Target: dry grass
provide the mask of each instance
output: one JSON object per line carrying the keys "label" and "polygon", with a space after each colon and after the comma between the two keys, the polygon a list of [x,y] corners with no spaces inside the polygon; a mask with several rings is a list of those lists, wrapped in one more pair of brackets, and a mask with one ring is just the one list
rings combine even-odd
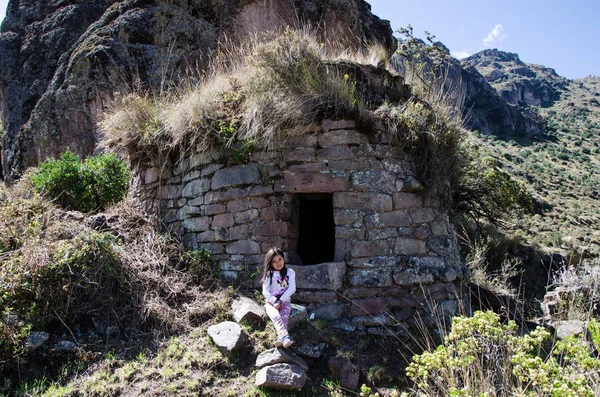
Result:
{"label": "dry grass", "polygon": [[[360,118],[365,106],[356,94],[354,83],[329,63],[332,59],[349,58],[348,52],[335,56],[326,49],[310,31],[288,31],[251,38],[248,42],[234,48],[224,45],[208,72],[194,85],[180,89],[174,93],[133,93],[115,101],[100,123],[104,138],[103,145],[128,155],[133,162],[148,162],[156,164],[170,154],[178,155],[191,152],[204,152],[216,145],[231,147],[237,143],[251,141],[259,147],[266,147],[275,139],[290,129],[309,124],[323,117],[339,117],[353,115]],[[374,50],[374,55],[357,52],[362,59],[382,57],[383,49]]]}
{"label": "dry grass", "polygon": [[[3,376],[9,379],[16,375],[16,360],[29,353],[22,348],[30,330],[43,330],[56,337],[69,334],[69,339],[86,349],[107,351],[112,343],[121,344],[120,335],[126,335],[130,343],[180,333],[211,320],[222,318],[229,308],[229,294],[218,286],[210,261],[185,251],[180,243],[158,232],[155,223],[125,202],[111,208],[104,213],[89,217],[75,211],[64,211],[33,192],[26,175],[18,184],[4,190],[4,198],[0,203],[0,316],[0,360]],[[101,345],[95,346],[96,333],[112,330]]]}

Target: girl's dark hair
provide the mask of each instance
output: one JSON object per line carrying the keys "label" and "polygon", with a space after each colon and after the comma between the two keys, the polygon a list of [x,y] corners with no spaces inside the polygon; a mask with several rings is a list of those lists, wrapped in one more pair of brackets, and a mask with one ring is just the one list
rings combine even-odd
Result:
{"label": "girl's dark hair", "polygon": [[[269,250],[265,256],[264,263],[264,268],[263,272],[262,281],[264,281],[268,274],[271,278],[273,273],[272,262],[273,258],[278,255],[283,258],[284,254],[283,250],[277,247],[274,247]],[[288,269],[284,266],[280,272],[283,280],[285,277]]]}

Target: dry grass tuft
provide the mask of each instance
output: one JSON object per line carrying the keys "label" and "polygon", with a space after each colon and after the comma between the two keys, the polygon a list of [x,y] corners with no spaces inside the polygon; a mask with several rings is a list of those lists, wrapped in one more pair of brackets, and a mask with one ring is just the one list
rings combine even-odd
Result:
{"label": "dry grass tuft", "polygon": [[[258,147],[265,147],[287,130],[306,125],[325,117],[363,116],[365,105],[356,93],[355,84],[348,76],[337,71],[331,60],[349,57],[349,53],[329,53],[313,34],[306,29],[302,31],[289,30],[253,37],[248,42],[234,48],[225,45],[207,74],[196,84],[173,93],[160,93],[155,96],[148,93],[129,94],[117,100],[101,120],[100,127],[104,137],[103,145],[129,155],[132,162],[143,162],[159,165],[169,154],[180,155],[191,152],[204,152],[217,146],[231,147],[237,144],[251,142]],[[368,59],[383,58],[383,49],[372,50],[375,55],[361,55],[356,58]]]}

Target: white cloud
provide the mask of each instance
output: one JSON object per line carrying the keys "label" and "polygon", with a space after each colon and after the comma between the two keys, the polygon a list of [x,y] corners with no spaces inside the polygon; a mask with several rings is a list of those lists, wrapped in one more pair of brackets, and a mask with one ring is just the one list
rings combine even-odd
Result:
{"label": "white cloud", "polygon": [[469,53],[471,52],[463,51],[451,51],[451,53],[455,58],[460,59],[468,57],[473,54]]}
{"label": "white cloud", "polygon": [[496,43],[496,41],[499,45],[503,40],[507,38],[507,36],[502,33],[504,27],[500,24],[496,24],[492,30],[488,35],[487,37],[483,39],[483,42],[486,47],[490,47]]}

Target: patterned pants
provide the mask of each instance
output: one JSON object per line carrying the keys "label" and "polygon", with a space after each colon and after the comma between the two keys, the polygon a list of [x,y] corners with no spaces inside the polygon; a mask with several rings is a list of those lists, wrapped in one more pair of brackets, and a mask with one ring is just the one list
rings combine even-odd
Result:
{"label": "patterned pants", "polygon": [[287,301],[283,302],[279,310],[278,310],[270,304],[267,303],[265,306],[266,312],[269,317],[273,323],[276,329],[278,334],[278,338],[281,339],[288,334],[287,327],[288,329],[288,323],[291,311],[291,303]]}

